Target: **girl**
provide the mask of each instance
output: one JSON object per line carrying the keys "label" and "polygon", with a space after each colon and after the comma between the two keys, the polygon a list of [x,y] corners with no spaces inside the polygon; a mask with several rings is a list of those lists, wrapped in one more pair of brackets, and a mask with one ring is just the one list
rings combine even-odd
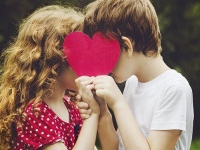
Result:
{"label": "girl", "polygon": [[[80,94],[83,100],[87,99],[87,102],[94,106],[93,115],[83,123],[78,110],[76,106],[71,102],[69,97],[65,95],[66,88],[77,91],[77,88],[74,81],[76,76],[68,64],[62,52],[62,45],[64,37],[69,33],[73,31],[78,31],[82,29],[83,15],[79,12],[71,8],[66,8],[56,5],[52,5],[41,8],[37,10],[26,19],[24,20],[19,29],[19,34],[13,43],[5,50],[4,55],[5,59],[1,78],[0,89],[0,149],[33,150],[49,150],[54,149],[65,150],[78,149],[87,150],[94,149],[99,112],[98,104],[93,100],[93,96],[85,97],[89,94]],[[77,83],[80,93],[87,93],[87,89],[83,92],[80,84]]]}

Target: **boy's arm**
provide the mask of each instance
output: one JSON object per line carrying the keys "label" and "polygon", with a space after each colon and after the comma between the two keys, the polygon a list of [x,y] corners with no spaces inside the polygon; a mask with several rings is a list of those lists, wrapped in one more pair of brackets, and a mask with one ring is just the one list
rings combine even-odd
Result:
{"label": "boy's arm", "polygon": [[118,128],[119,131],[121,136],[126,150],[161,150],[159,149],[166,150],[174,150],[175,146],[181,132],[180,130],[158,131],[150,131],[149,136],[146,138],[142,133],[140,130],[138,125],[133,115],[124,98],[116,84],[112,78],[108,76],[98,76],[100,77],[96,77],[95,81],[93,83],[95,87],[96,93],[97,96],[103,98],[108,104],[114,113],[117,122]]}
{"label": "boy's arm", "polygon": [[98,134],[99,138],[102,148],[102,150],[116,150],[118,149],[118,145],[119,143],[117,134],[113,125],[112,116],[108,109],[107,105],[104,100],[102,102],[98,101],[100,108],[101,111],[99,121],[98,130]]}
{"label": "boy's arm", "polygon": [[120,132],[126,150],[158,150],[162,149],[163,150],[174,150],[177,141],[180,135],[181,131],[179,130],[158,131],[150,131],[148,138],[145,138],[144,136],[139,129],[137,124],[129,108],[126,103],[122,100],[122,101],[112,108],[116,118],[118,124],[118,128]]}

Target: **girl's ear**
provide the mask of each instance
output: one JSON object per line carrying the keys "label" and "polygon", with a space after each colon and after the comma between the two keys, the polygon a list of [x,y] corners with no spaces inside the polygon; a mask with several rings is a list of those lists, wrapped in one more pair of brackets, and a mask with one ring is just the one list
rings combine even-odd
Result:
{"label": "girl's ear", "polygon": [[123,47],[126,52],[127,52],[128,56],[132,56],[133,52],[134,42],[131,42],[130,39],[124,36],[122,36],[123,44],[124,47]]}

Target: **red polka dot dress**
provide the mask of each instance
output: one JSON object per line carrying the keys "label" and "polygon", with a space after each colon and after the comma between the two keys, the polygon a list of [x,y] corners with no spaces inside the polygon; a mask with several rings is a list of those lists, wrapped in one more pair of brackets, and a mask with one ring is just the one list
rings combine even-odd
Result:
{"label": "red polka dot dress", "polygon": [[47,104],[43,102],[36,107],[40,109],[40,112],[38,116],[36,116],[32,109],[33,107],[33,103],[30,103],[25,110],[26,116],[27,114],[26,121],[22,123],[21,127],[17,126],[16,129],[16,135],[13,136],[12,143],[12,150],[36,150],[41,147],[45,145],[50,144],[57,142],[63,142],[66,146],[68,150],[71,150],[74,146],[78,135],[82,126],[83,122],[81,118],[80,113],[77,107],[70,101],[68,97],[65,97],[64,100],[65,104],[68,109],[70,118],[70,122],[68,123],[61,120],[50,108]]}

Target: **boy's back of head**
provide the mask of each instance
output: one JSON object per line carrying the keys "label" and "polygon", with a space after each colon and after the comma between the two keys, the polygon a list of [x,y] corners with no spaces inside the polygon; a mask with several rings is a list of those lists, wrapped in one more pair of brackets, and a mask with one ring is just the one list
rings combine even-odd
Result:
{"label": "boy's back of head", "polygon": [[161,36],[158,21],[157,15],[154,8],[149,0],[97,0],[86,7],[86,15],[84,23],[84,32],[92,36],[95,32],[100,31],[107,35],[111,34],[115,35],[118,39],[123,48],[123,43],[122,36],[126,36],[131,40],[135,51],[142,52],[146,55],[148,51],[153,51],[158,54],[161,50]]}

